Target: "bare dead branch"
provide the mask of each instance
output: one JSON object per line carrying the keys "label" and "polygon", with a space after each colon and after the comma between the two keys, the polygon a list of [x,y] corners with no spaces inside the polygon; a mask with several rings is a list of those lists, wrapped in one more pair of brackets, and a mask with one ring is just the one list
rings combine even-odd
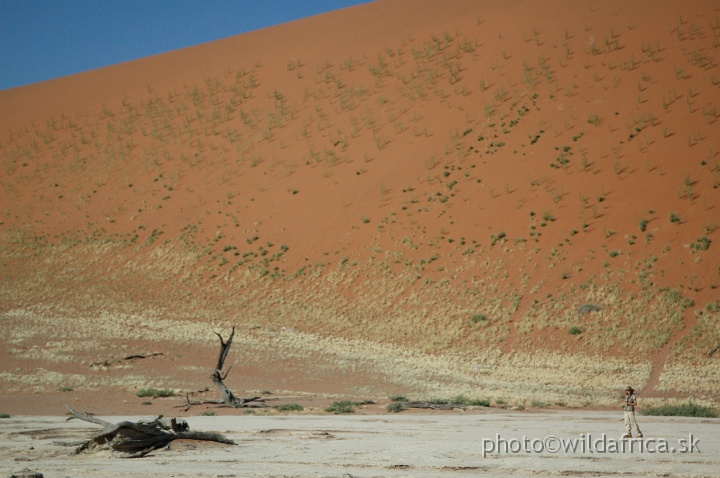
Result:
{"label": "bare dead branch", "polygon": [[110,367],[111,365],[120,363],[123,361],[131,360],[148,358],[156,356],[165,355],[161,352],[152,352],[154,353],[139,354],[135,354],[126,356],[120,359],[113,360],[107,359],[96,362],[91,363],[89,367]]}
{"label": "bare dead branch", "polygon": [[235,331],[235,327],[233,326],[231,333],[227,341],[224,341],[223,337],[218,333],[214,332],[219,338],[221,343],[221,347],[217,365],[215,369],[219,372],[222,370],[225,361],[234,337]]}
{"label": "bare dead branch", "polygon": [[417,401],[411,401],[409,402],[399,402],[406,408],[432,409],[435,410],[445,410],[460,409],[465,410],[466,407],[459,404],[446,403],[444,404],[438,404],[429,402]]}
{"label": "bare dead branch", "polygon": [[143,359],[156,356],[163,355],[163,353],[161,352],[153,352],[155,353],[144,354],[140,354],[130,355],[123,358],[123,360]]}

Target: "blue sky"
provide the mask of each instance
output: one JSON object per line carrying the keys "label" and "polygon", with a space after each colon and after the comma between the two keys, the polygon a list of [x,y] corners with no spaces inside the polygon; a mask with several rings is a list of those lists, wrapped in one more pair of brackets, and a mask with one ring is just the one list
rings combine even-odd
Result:
{"label": "blue sky", "polygon": [[0,90],[33,83],[202,43],[354,5],[366,3],[370,0],[100,0],[0,0]]}

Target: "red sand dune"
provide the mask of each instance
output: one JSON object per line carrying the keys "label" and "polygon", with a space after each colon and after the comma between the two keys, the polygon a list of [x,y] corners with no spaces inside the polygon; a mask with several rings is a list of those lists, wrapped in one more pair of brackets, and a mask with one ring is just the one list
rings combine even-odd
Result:
{"label": "red sand dune", "polygon": [[[332,337],[360,338],[441,355],[490,349],[508,357],[520,352],[547,351],[605,357],[629,355],[652,370],[642,386],[650,396],[689,396],[672,384],[660,388],[667,363],[705,367],[707,351],[720,341],[718,294],[720,256],[716,252],[719,190],[720,8],[715,2],[546,2],[383,0],[231,38],[0,93],[0,170],[1,312],[44,306],[52,312],[153,309],[172,317],[221,317],[242,327],[291,328]],[[717,403],[716,377],[700,376],[707,392],[695,397]],[[603,307],[600,313],[577,315],[578,306],[590,303]],[[38,344],[47,339],[38,329],[30,334]],[[293,390],[313,388],[299,379]],[[11,359],[8,367],[23,367],[21,359]],[[567,334],[570,326],[580,327],[582,334]]]}

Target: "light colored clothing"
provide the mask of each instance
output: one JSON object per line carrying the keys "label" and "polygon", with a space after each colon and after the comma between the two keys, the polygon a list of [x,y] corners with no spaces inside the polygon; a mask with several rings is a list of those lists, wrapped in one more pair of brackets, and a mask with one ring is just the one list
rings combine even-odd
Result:
{"label": "light colored clothing", "polygon": [[638,436],[643,435],[636,420],[635,413],[632,409],[631,411],[626,410],[624,415],[624,419],[627,435],[631,435],[633,426],[635,428]]}
{"label": "light colored clothing", "polygon": [[634,408],[636,401],[635,395],[632,393],[625,397],[624,420],[627,435],[631,436],[632,432],[632,428],[635,428],[638,436],[642,436],[642,433],[636,420]]}
{"label": "light colored clothing", "polygon": [[631,394],[625,397],[625,411],[633,411],[634,413],[634,405],[636,402],[636,398],[635,396],[632,392]]}

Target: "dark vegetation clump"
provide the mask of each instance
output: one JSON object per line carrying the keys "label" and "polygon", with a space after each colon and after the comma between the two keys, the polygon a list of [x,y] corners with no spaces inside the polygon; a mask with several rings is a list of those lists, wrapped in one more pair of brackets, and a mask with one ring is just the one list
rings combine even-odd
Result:
{"label": "dark vegetation clump", "polygon": [[663,405],[655,407],[650,407],[641,411],[643,415],[654,416],[677,416],[692,417],[717,418],[718,414],[710,407],[699,405],[692,403],[688,403],[680,405]]}

